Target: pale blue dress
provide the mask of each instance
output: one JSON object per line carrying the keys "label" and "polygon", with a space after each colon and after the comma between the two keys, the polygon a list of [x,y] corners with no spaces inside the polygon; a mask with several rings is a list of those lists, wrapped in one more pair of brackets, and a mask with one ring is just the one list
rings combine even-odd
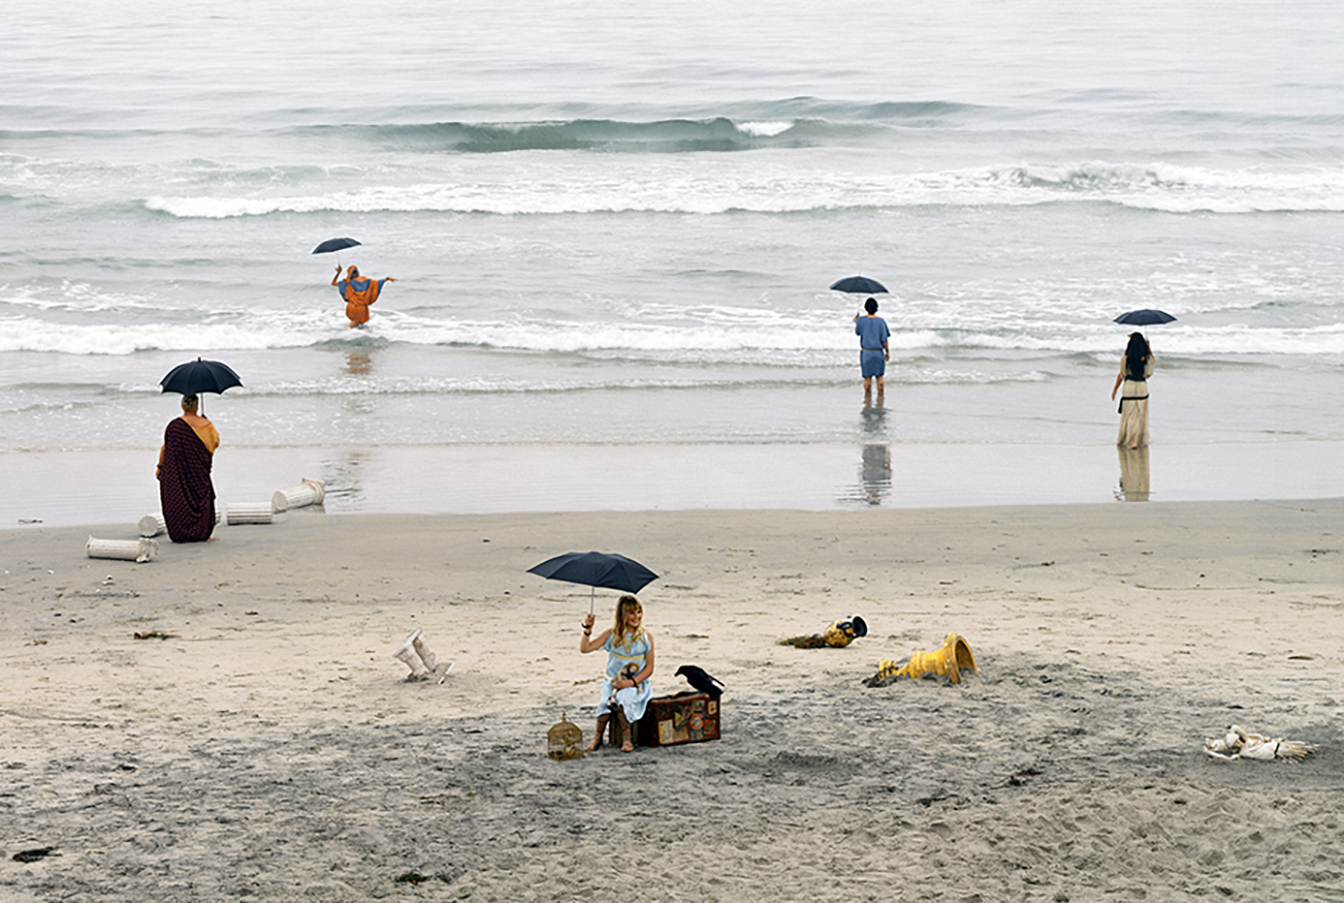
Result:
{"label": "pale blue dress", "polygon": [[[606,674],[601,684],[599,700],[594,715],[600,717],[611,713],[608,704],[611,697],[614,682],[620,675],[620,671],[627,663],[635,662],[638,670],[643,670],[650,647],[646,633],[628,646],[615,646],[610,635],[602,647],[608,654]],[[643,717],[647,703],[652,697],[651,680],[646,680],[636,686],[616,691],[616,701],[623,711],[628,722],[633,723]]]}
{"label": "pale blue dress", "polygon": [[859,316],[855,323],[855,333],[860,337],[861,351],[860,359],[861,367],[861,374],[865,379],[885,375],[885,360],[884,345],[890,337],[890,331],[884,319],[876,316]]}

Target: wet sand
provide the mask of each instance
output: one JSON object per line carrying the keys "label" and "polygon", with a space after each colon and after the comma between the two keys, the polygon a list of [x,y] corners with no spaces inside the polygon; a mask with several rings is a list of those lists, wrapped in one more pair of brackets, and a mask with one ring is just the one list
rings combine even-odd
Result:
{"label": "wet sand", "polygon": [[[1344,441],[1317,440],[1160,444],[1138,451],[1116,450],[1111,427],[1095,442],[1086,445],[1043,443],[905,443],[878,436],[864,444],[601,444],[260,447],[239,446],[228,437],[214,463],[214,484],[221,504],[267,502],[276,490],[297,485],[302,476],[326,481],[328,514],[498,514],[529,511],[564,512],[663,510],[830,510],[1100,503],[1118,501],[1221,501],[1344,497]],[[10,477],[11,491],[0,496],[0,527],[130,522],[158,508],[158,487],[153,477],[155,448],[45,451],[0,454],[0,469]]]}

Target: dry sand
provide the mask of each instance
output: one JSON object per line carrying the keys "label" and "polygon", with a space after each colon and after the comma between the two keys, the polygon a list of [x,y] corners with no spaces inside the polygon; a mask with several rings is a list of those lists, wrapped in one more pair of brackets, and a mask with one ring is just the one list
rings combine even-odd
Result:
{"label": "dry sand", "polygon": [[[296,510],[270,526],[222,527],[209,545],[163,546],[148,564],[85,558],[84,538],[132,538],[133,526],[0,531],[0,900],[890,900],[1344,900],[1344,555],[1342,500],[825,512],[730,512],[433,516],[335,516]],[[683,690],[676,665],[695,662],[727,683],[722,741],[555,762],[545,757],[545,730],[565,712],[588,732],[602,657],[576,651],[588,589],[534,578],[525,569],[561,551],[619,550],[663,575],[640,595],[657,645],[656,692]],[[981,669],[958,686],[930,679],[866,688],[879,660],[935,649],[950,630],[967,638]],[[1320,746],[1304,763],[1210,760],[1199,746],[1231,723]],[[453,670],[444,681],[412,682],[390,652],[416,626]],[[798,650],[775,643],[857,613],[872,632],[846,649]],[[598,591],[599,624],[609,620],[615,593]],[[23,864],[13,855],[45,847],[49,855]]]}

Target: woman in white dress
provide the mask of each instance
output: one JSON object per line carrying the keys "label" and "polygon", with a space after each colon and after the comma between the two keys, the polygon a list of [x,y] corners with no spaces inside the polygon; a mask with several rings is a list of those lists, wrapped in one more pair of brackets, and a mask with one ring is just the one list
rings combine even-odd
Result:
{"label": "woman in white dress", "polygon": [[1142,334],[1135,331],[1130,337],[1111,396],[1113,401],[1121,389],[1119,412],[1121,417],[1117,445],[1127,448],[1134,449],[1147,446],[1149,439],[1148,416],[1148,388],[1147,381],[1153,373],[1154,359],[1150,346]]}
{"label": "woman in white dress", "polygon": [[635,596],[626,594],[618,600],[613,628],[604,631],[596,637],[592,636],[594,615],[590,613],[585,618],[579,648],[584,654],[600,649],[608,651],[608,661],[595,712],[596,722],[593,738],[584,748],[593,752],[599,748],[612,711],[616,713],[620,729],[619,734],[624,752],[634,751],[632,725],[643,717],[648,702],[652,697],[651,677],[654,671],[655,661],[653,638],[642,626],[643,607]]}

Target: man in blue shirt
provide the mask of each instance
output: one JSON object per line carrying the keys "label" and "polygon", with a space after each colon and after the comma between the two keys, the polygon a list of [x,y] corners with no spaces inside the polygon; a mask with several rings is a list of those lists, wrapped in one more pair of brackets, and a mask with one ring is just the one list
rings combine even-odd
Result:
{"label": "man in blue shirt", "polygon": [[876,316],[878,305],[875,299],[870,297],[865,303],[866,316],[855,315],[855,332],[860,338],[861,353],[860,358],[864,386],[865,396],[871,395],[872,381],[876,377],[878,396],[884,395],[884,383],[885,365],[889,357],[888,341],[890,332],[884,319]]}

